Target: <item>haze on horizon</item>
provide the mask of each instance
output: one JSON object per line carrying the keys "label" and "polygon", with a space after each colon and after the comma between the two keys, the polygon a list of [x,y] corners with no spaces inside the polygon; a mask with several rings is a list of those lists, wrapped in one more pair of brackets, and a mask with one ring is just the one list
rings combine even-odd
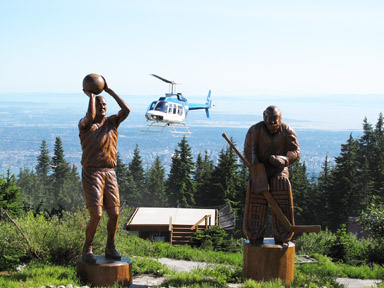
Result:
{"label": "haze on horizon", "polygon": [[[16,1],[3,1],[0,17],[2,43],[0,50],[2,57],[0,68],[0,99],[5,102],[12,93],[81,93],[81,81],[87,73],[99,73],[104,75],[113,89],[121,95],[135,95],[134,105],[147,107],[149,95],[159,96],[168,90],[168,85],[148,75],[153,73],[182,84],[177,87],[192,102],[204,101],[207,91],[211,89],[216,111],[236,113],[254,113],[259,116],[267,105],[274,104],[280,107],[286,119],[312,121],[320,127],[360,129],[364,116],[373,124],[382,110],[384,91],[382,72],[384,65],[384,2],[377,0],[271,1],[248,0],[236,1],[187,1],[165,0],[132,1],[114,0],[108,2],[91,0],[75,1],[20,0]],[[79,107],[87,98],[79,98]]]}

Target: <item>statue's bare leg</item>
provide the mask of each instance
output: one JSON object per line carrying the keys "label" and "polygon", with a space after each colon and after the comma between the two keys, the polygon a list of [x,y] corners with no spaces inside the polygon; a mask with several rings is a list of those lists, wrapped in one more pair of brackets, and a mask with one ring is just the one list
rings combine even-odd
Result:
{"label": "statue's bare leg", "polygon": [[100,206],[90,206],[92,207],[88,207],[90,218],[86,228],[86,238],[85,243],[83,249],[83,253],[82,257],[84,262],[92,263],[96,263],[96,260],[94,256],[93,257],[92,244],[93,240],[99,223],[102,216],[102,207]]}
{"label": "statue's bare leg", "polygon": [[114,240],[115,236],[118,226],[119,211],[119,207],[111,207],[107,209],[107,213],[109,217],[108,223],[107,226],[107,233],[108,231],[107,242],[105,252],[105,257],[117,260],[121,260],[121,255],[119,254],[115,248],[115,244]]}

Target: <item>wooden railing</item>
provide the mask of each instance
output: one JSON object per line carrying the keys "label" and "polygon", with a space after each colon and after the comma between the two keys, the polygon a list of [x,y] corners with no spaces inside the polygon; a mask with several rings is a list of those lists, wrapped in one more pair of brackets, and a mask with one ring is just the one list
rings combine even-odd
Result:
{"label": "wooden railing", "polygon": [[168,227],[169,235],[169,242],[172,243],[173,231],[172,216],[170,216],[169,219],[169,229]]}
{"label": "wooden railing", "polygon": [[[211,227],[211,215],[209,214],[210,215],[206,215],[203,217],[195,224],[191,227],[191,230],[196,230],[196,232],[198,231],[198,227],[204,220],[205,222],[205,229],[207,230],[210,225]],[[208,225],[208,221],[209,219],[209,223]]]}

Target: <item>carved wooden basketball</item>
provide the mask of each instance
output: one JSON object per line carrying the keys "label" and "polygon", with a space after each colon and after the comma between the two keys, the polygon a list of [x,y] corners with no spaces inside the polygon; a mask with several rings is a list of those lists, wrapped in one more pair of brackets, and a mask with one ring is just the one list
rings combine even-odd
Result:
{"label": "carved wooden basketball", "polygon": [[105,82],[103,78],[100,75],[92,73],[90,74],[88,74],[83,80],[83,89],[87,91],[89,91],[97,95],[98,94],[99,94],[104,90]]}

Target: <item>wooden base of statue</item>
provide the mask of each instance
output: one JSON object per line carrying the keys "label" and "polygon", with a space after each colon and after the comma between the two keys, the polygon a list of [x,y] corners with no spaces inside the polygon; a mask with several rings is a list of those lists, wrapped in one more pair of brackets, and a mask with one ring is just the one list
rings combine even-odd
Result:
{"label": "wooden base of statue", "polygon": [[91,264],[83,262],[81,258],[77,261],[77,272],[80,278],[83,282],[92,286],[101,286],[105,287],[112,286],[117,283],[121,285],[127,287],[132,284],[132,260],[123,256],[120,260],[116,260],[108,259],[103,256],[95,256],[97,261],[95,264]]}
{"label": "wooden base of statue", "polygon": [[292,283],[294,279],[294,270],[295,246],[291,241],[286,249],[280,245],[275,245],[273,238],[265,238],[263,245],[252,245],[247,241],[243,247],[243,279],[251,279],[257,281],[267,281],[280,278],[286,285]]}

